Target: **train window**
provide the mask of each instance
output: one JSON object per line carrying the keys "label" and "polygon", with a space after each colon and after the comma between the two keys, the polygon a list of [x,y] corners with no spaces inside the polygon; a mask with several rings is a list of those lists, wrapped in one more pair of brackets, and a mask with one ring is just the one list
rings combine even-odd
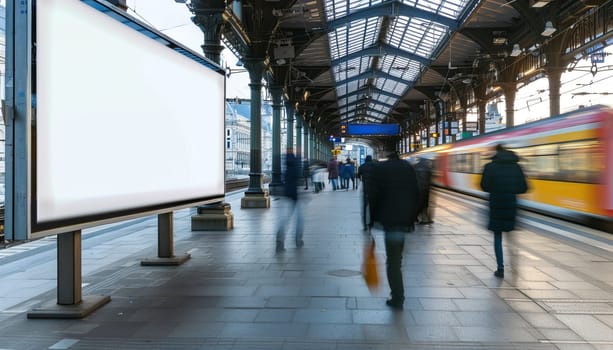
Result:
{"label": "train window", "polygon": [[550,144],[546,145],[540,145],[533,148],[535,157],[528,157],[532,159],[529,161],[530,173],[535,177],[554,180],[558,177],[558,144]]}
{"label": "train window", "polygon": [[522,168],[526,174],[527,176],[530,172],[532,167],[530,163],[533,159],[533,155],[534,153],[532,148],[528,147],[522,147],[524,148],[519,148],[512,150],[516,153],[519,158],[519,163]]}
{"label": "train window", "polygon": [[597,140],[587,140],[583,141],[565,143],[560,145],[559,159],[560,169],[560,179],[566,181],[593,183],[598,182],[598,175],[604,170],[603,166],[605,163],[602,148]]}
{"label": "train window", "polygon": [[535,157],[531,156],[523,156],[525,157],[521,157],[519,163],[523,170],[527,177],[536,177],[537,174]]}
{"label": "train window", "polygon": [[465,173],[467,173],[471,171],[471,161],[472,155],[467,153],[465,153],[462,158],[461,171]]}
{"label": "train window", "polygon": [[472,154],[472,173],[478,173],[478,174],[482,173],[482,171],[480,153],[477,152]]}
{"label": "train window", "polygon": [[547,145],[543,145],[535,146],[533,149],[534,154],[537,156],[542,156],[557,155],[558,148],[558,144],[545,144]]}
{"label": "train window", "polygon": [[466,165],[466,169],[465,169],[467,173],[474,173],[476,172],[475,167],[475,163],[474,159],[476,158],[476,154],[474,153],[469,153],[468,155],[467,153]]}
{"label": "train window", "polygon": [[554,179],[556,176],[558,168],[557,163],[557,157],[554,155],[543,155],[545,156],[534,157],[534,165],[536,172],[536,176],[549,179]]}
{"label": "train window", "polygon": [[455,154],[451,156],[451,171],[454,172],[471,173],[475,172],[474,167],[474,163],[475,153],[463,153],[461,154]]}
{"label": "train window", "polygon": [[479,167],[481,171],[481,173],[487,163],[491,162],[492,158],[491,160],[493,154],[491,152],[485,151],[481,153],[480,154],[480,165]]}

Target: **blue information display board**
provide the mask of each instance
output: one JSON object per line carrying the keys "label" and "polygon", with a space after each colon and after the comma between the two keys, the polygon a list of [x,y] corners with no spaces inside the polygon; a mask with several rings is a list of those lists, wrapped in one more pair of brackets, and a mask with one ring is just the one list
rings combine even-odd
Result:
{"label": "blue information display board", "polygon": [[353,136],[397,136],[399,133],[399,124],[347,124],[347,128],[346,135]]}

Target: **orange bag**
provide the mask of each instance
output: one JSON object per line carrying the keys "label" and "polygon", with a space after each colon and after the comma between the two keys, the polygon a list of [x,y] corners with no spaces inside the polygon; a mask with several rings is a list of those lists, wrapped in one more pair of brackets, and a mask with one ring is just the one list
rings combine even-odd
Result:
{"label": "orange bag", "polygon": [[379,277],[377,269],[377,264],[375,252],[375,240],[371,237],[370,241],[365,245],[363,258],[362,271],[363,277],[368,287],[371,291],[377,289],[379,285]]}

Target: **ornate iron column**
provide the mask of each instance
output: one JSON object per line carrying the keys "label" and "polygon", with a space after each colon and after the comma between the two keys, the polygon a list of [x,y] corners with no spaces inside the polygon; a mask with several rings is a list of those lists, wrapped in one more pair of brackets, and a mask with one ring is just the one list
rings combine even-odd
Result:
{"label": "ornate iron column", "polygon": [[294,127],[294,114],[295,108],[293,104],[291,102],[287,101],[285,105],[286,105],[287,119],[286,129],[287,135],[287,141],[286,150],[292,149],[293,151],[294,147],[294,135],[293,131]]}
{"label": "ornate iron column", "polygon": [[545,47],[545,53],[547,61],[545,68],[549,84],[550,112],[550,116],[555,116],[560,114],[560,99],[561,77],[565,67],[570,63],[570,59],[561,55],[564,50],[564,36],[555,36]]}
{"label": "ornate iron column", "polygon": [[[444,101],[440,101],[436,103],[435,104],[436,119],[435,124],[435,132],[437,136],[434,141],[434,146],[439,145],[441,138],[441,132],[440,128],[441,124],[440,123],[444,121],[445,102]],[[427,137],[430,138],[429,134]]]}
{"label": "ornate iron column", "polygon": [[201,46],[206,57],[215,62],[220,63],[220,56],[221,52],[224,48],[221,44],[221,37],[222,27],[224,23],[223,18],[223,13],[224,9],[222,5],[221,9],[217,8],[202,10],[198,10],[197,14],[192,17],[192,21],[201,29],[204,34],[204,44]]}
{"label": "ornate iron column", "polygon": [[305,164],[309,161],[310,153],[310,148],[309,129],[308,124],[303,121],[302,126],[303,132],[303,160]]}
{"label": "ornate iron column", "polygon": [[[302,169],[304,157],[303,158],[302,135],[302,113],[297,111],[295,120],[296,134],[296,140],[295,153],[300,168]],[[302,185],[302,176],[297,184]],[[300,172],[301,176],[303,173],[301,170]]]}
{"label": "ornate iron column", "polygon": [[558,68],[554,67],[547,69],[547,73],[549,85],[550,111],[550,116],[555,116],[560,114],[560,94],[561,80],[562,70]]}
{"label": "ornate iron column", "polygon": [[282,100],[282,88],[277,85],[271,85],[269,88],[273,102],[272,106],[273,110],[272,139],[273,154],[272,157],[272,177],[271,182],[269,185],[269,193],[272,195],[281,195],[283,190],[283,185],[281,175],[281,108],[283,107]]}
{"label": "ornate iron column", "polygon": [[506,124],[506,127],[509,128],[514,126],[514,107],[516,92],[516,83],[504,83],[503,86],[503,90],[505,97]]}
{"label": "ornate iron column", "polygon": [[479,135],[482,135],[486,133],[486,112],[487,96],[487,92],[485,84],[480,84],[479,86],[475,87],[474,92],[477,103],[478,109],[478,121]]}
{"label": "ornate iron column", "polygon": [[478,109],[478,122],[479,134],[482,135],[486,133],[485,127],[486,125],[486,101],[481,100],[477,103]]}
{"label": "ornate iron column", "polygon": [[295,122],[296,134],[296,142],[295,153],[298,158],[299,162],[302,158],[302,115],[300,112],[296,112]]}
{"label": "ornate iron column", "polygon": [[[220,64],[220,54],[223,49],[221,42],[221,35],[223,24],[223,13],[225,9],[225,2],[222,0],[192,0],[191,7],[193,13],[192,22],[200,28],[204,36],[204,45],[201,46],[205,56],[216,63]],[[199,206],[197,209],[197,214],[191,217],[192,231],[218,231],[233,229],[233,217],[230,204],[222,202]]]}
{"label": "ornate iron column", "polygon": [[314,131],[309,128],[306,132],[308,133],[308,152],[306,155],[307,159],[311,161],[313,160],[317,160],[317,156],[315,153],[315,147],[314,142],[315,144],[314,137]]}
{"label": "ornate iron column", "polygon": [[267,191],[262,190],[261,133],[261,94],[263,74],[266,66],[263,58],[252,57],[244,59],[244,65],[250,75],[251,101],[250,146],[250,178],[249,187],[245,193],[245,197],[241,198],[241,208],[270,208],[270,199]]}

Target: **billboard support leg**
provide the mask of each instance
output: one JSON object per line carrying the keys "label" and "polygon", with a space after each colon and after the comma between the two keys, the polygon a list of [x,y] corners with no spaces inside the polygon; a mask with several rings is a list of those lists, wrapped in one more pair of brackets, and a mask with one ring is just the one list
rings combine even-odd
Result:
{"label": "billboard support leg", "polygon": [[82,297],[81,254],[81,230],[63,233],[57,235],[57,301],[47,303],[38,308],[32,309],[27,315],[28,318],[81,318],[85,317],[110,301],[110,296],[92,296]]}
{"label": "billboard support leg", "polygon": [[141,266],[174,266],[181,265],[191,257],[190,254],[186,254],[178,256],[174,256],[173,231],[173,212],[158,214],[158,257],[141,261]]}

